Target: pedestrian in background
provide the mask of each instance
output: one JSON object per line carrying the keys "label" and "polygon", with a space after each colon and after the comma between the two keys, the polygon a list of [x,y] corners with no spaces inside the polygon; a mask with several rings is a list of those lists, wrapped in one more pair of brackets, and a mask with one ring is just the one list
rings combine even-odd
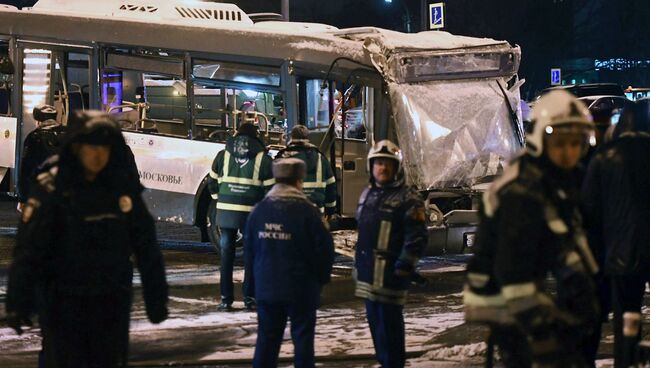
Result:
{"label": "pedestrian in background", "polygon": [[[275,182],[272,176],[271,167],[271,160],[264,146],[257,136],[257,128],[251,123],[246,122],[239,126],[235,137],[229,137],[226,143],[226,148],[218,153],[213,162],[208,185],[212,198],[217,200],[216,205],[217,210],[215,222],[220,230],[220,282],[221,302],[217,308],[221,311],[232,311],[232,304],[234,299],[233,271],[238,231],[244,235],[246,220],[256,203],[260,201]],[[243,289],[245,307],[249,310],[254,310],[255,306],[254,285],[249,285],[250,269],[245,265]]]}
{"label": "pedestrian in background", "polygon": [[368,155],[368,167],[371,173],[370,185],[361,195],[357,211],[358,233],[355,260],[356,289],[355,295],[365,299],[366,313],[378,361],[384,368],[403,367],[405,363],[405,331],[403,315],[403,307],[406,301],[407,291],[414,273],[416,265],[427,243],[424,205],[421,197],[415,189],[405,185],[401,170],[401,159],[399,147],[387,140],[382,140],[373,146]]}
{"label": "pedestrian in background", "polygon": [[586,223],[589,231],[591,246],[604,262],[605,275],[612,279],[614,323],[614,345],[615,367],[628,367],[634,364],[637,345],[640,339],[642,320],[641,309],[646,286],[650,279],[650,99],[641,99],[623,111],[619,122],[614,131],[614,138],[594,158],[590,164],[583,187]]}
{"label": "pedestrian in background", "polygon": [[6,309],[8,325],[22,334],[22,324],[28,324],[32,314],[38,314],[43,340],[45,367],[125,367],[128,356],[128,340],[133,269],[131,259],[133,254],[141,277],[147,316],[152,323],[159,323],[167,318],[167,286],[162,256],[156,241],[154,222],[141,197],[142,188],[129,169],[123,165],[127,154],[126,145],[117,125],[108,115],[95,115],[69,133],[59,155],[57,163],[37,176],[25,205],[18,231],[17,242],[9,275]]}
{"label": "pedestrian in background", "polygon": [[[464,293],[466,321],[487,322],[491,327],[491,337],[499,348],[505,367],[588,367],[582,351],[584,340],[598,320],[598,307],[592,277],[599,267],[589,249],[582,226],[578,204],[581,175],[578,169],[579,160],[587,152],[593,128],[590,115],[583,103],[566,91],[552,91],[540,98],[534,107],[531,116],[533,130],[527,137],[527,145],[525,153],[514,159],[502,175],[484,195],[481,207],[481,223],[477,234],[475,255],[469,263],[467,270],[467,286]],[[544,282],[550,273],[555,279],[557,292],[554,298]]]}
{"label": "pedestrian in background", "polygon": [[24,205],[28,195],[30,185],[39,166],[49,157],[57,153],[65,131],[65,127],[56,121],[57,113],[56,109],[52,106],[48,105],[39,105],[33,109],[33,117],[37,124],[36,129],[29,133],[24,141],[19,180],[20,185],[19,192],[19,209]]}
{"label": "pedestrian in background", "polygon": [[316,320],[316,311],[319,306],[321,289],[329,281],[334,258],[333,240],[318,210],[302,191],[306,167],[303,161],[295,158],[275,160],[272,168],[276,183],[263,200],[257,204],[248,219],[244,241],[245,247],[246,263],[251,266],[257,300],[258,332],[253,367],[276,367],[287,319],[291,319],[291,335],[294,345],[294,364],[296,368],[314,367],[314,339]]}
{"label": "pedestrian in background", "polygon": [[330,218],[336,213],[337,197],[337,193],[336,180],[329,161],[318,149],[315,145],[311,144],[308,137],[309,131],[307,127],[303,125],[296,125],[291,132],[291,139],[287,147],[277,153],[276,159],[293,157],[302,160],[306,166],[306,172],[304,181],[303,190],[306,195],[319,209],[324,215]]}

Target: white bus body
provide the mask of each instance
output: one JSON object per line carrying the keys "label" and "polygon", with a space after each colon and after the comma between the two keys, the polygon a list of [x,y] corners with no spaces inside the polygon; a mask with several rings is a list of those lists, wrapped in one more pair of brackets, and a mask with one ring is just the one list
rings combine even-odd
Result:
{"label": "white bus body", "polygon": [[60,112],[59,117],[64,124],[70,111],[78,108],[110,110],[123,123],[125,139],[134,152],[150,209],[158,220],[205,226],[211,202],[205,184],[211,162],[239,121],[247,119],[259,122],[270,145],[283,145],[286,132],[297,122],[309,126],[312,141],[332,156],[339,185],[339,211],[343,217],[353,217],[358,196],[367,182],[366,156],[369,145],[380,139],[395,139],[402,146],[407,180],[428,195],[430,252],[468,252],[477,220],[476,204],[481,184],[500,172],[504,163],[519,149],[522,142],[518,84],[507,88],[519,68],[520,50],[503,41],[456,36],[437,31],[406,34],[369,27],[341,30],[322,24],[271,22],[254,23],[236,5],[194,1],[41,0],[31,9],[0,8],[0,56],[10,59],[11,71],[0,68],[0,172],[5,191],[13,192],[17,185],[23,139],[35,126],[30,110],[39,103],[54,104]]}

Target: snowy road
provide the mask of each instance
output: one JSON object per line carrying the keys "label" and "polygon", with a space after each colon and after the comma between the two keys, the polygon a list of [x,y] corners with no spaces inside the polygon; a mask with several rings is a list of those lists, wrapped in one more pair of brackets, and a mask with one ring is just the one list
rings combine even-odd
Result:
{"label": "snowy road", "polygon": [[[219,279],[218,272],[218,258],[209,245],[197,243],[198,233],[194,228],[158,224],[158,232],[164,252],[170,289],[170,319],[159,325],[153,325],[146,321],[137,276],[132,317],[131,334],[130,365],[141,367],[184,366],[219,367],[232,366],[250,366],[256,338],[256,315],[243,310],[243,303],[234,303],[239,311],[228,313],[216,312]],[[465,257],[429,257],[421,262],[421,272],[429,282],[426,286],[414,287],[405,308],[406,341],[409,358],[407,367],[480,367],[485,357],[484,328],[464,325],[461,295]],[[349,276],[351,263],[349,258],[339,257],[333,281],[323,291],[323,306],[318,313],[316,344],[318,367],[374,367],[372,342],[366,321],[362,301],[353,297],[353,284]],[[19,337],[3,323],[3,310],[0,314],[0,367],[34,367],[40,343],[37,327]],[[6,273],[15,236],[11,229],[16,219],[6,202],[0,203],[0,238],[0,302],[3,298],[6,285]],[[606,329],[599,367],[611,367],[611,330]],[[287,330],[281,354],[283,366],[291,366],[292,347]],[[235,282],[240,283],[244,273],[239,265],[235,271]],[[237,284],[235,292],[240,293],[242,289]]]}

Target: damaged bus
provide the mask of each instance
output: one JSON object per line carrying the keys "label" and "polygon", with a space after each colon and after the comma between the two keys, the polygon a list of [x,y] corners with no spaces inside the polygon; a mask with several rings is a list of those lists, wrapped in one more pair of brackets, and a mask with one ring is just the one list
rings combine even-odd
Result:
{"label": "damaged bus", "polygon": [[456,36],[438,31],[407,34],[370,27],[342,29],[320,24],[271,21],[254,22],[234,4],[208,2],[121,0],[39,0],[34,7],[20,10],[9,6],[0,7],[0,173],[3,191],[14,192],[20,188],[17,175],[24,138],[36,125],[30,113],[35,105],[46,103],[56,106],[63,124],[72,109],[102,109],[116,116],[134,153],[150,210],[157,220],[199,225],[205,238],[217,239],[219,230],[210,225],[215,208],[205,186],[211,162],[241,121],[255,121],[272,151],[285,145],[287,132],[298,122],[310,128],[310,140],[331,157],[338,182],[338,211],[343,218],[353,218],[359,195],[368,182],[366,155],[373,142],[387,138],[397,141],[402,149],[407,182],[418,187],[426,200],[430,239],[427,254],[471,252],[478,217],[476,210],[482,191],[523,144],[517,76],[521,50],[503,41]]}

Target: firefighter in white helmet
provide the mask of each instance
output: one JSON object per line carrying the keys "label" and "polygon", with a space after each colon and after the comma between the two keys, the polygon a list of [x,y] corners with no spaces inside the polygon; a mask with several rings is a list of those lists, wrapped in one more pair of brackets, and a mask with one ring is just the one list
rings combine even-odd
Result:
{"label": "firefighter in white helmet", "polygon": [[405,363],[405,334],[402,310],[406,299],[408,287],[415,271],[415,267],[427,242],[424,205],[421,196],[415,189],[405,185],[401,173],[401,152],[395,144],[387,140],[383,140],[376,143],[371,149],[368,156],[368,167],[371,174],[370,185],[361,195],[357,212],[358,232],[355,261],[356,295],[365,299],[366,311],[378,361],[384,367],[403,367]]}
{"label": "firefighter in white helmet", "polygon": [[[467,285],[464,296],[467,321],[488,323],[492,328],[492,339],[499,348],[501,357],[507,367],[581,367],[589,365],[580,351],[583,340],[596,322],[598,309],[592,275],[599,269],[587,244],[577,206],[580,176],[578,164],[593,139],[593,125],[587,108],[572,95],[564,91],[552,91],[541,98],[532,110],[533,131],[527,138],[527,150],[512,162],[502,175],[484,195],[481,208],[481,222],[477,236],[477,251],[468,266]],[[548,291],[545,282],[549,272],[557,281],[557,293],[554,298]]]}

